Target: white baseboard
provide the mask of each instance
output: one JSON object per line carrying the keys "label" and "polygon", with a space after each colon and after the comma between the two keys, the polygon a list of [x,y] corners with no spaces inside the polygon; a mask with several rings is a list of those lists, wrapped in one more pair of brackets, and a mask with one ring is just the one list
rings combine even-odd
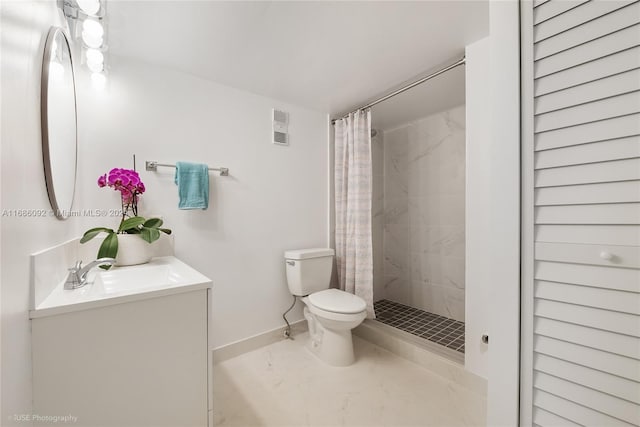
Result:
{"label": "white baseboard", "polygon": [[[260,348],[284,339],[285,326],[284,326],[238,341],[213,349],[213,363],[216,364],[234,357]],[[304,319],[291,324],[291,332],[293,337],[307,331],[308,330],[307,321]]]}

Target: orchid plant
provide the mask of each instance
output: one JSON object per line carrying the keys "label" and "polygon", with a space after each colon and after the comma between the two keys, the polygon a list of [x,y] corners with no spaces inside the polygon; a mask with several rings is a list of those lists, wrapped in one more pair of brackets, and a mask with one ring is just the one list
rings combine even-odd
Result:
{"label": "orchid plant", "polygon": [[[161,232],[171,234],[171,229],[161,228],[163,221],[159,218],[152,218],[146,219],[138,215],[138,206],[139,198],[146,190],[144,184],[135,170],[115,168],[99,177],[97,183],[100,188],[108,187],[120,193],[122,212],[122,218],[117,231],[103,227],[97,227],[86,231],[79,243],[86,243],[104,231],[107,235],[99,249],[97,258],[109,257],[115,258],[118,251],[118,234],[136,234],[145,241],[151,243],[159,239]],[[110,268],[110,265],[100,267],[106,269]]]}

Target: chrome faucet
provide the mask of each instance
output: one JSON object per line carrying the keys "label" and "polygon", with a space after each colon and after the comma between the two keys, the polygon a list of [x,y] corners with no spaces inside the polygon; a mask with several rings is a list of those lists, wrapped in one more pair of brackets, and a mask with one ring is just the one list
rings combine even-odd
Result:
{"label": "chrome faucet", "polygon": [[75,266],[69,269],[69,274],[65,282],[64,287],[65,290],[71,290],[87,285],[87,273],[93,268],[103,264],[108,264],[112,265],[117,261],[113,258],[101,258],[87,264],[85,267],[82,267],[82,261],[77,261]]}

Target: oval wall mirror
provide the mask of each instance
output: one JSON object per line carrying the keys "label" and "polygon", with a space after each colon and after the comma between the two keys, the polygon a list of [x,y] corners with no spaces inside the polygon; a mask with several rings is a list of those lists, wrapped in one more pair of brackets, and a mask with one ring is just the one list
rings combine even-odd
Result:
{"label": "oval wall mirror", "polygon": [[46,38],[42,70],[41,91],[41,119],[43,155],[45,178],[48,195],[55,216],[60,219],[65,219],[70,216],[75,190],[77,163],[77,128],[75,83],[71,53],[68,41],[61,27],[51,27]]}

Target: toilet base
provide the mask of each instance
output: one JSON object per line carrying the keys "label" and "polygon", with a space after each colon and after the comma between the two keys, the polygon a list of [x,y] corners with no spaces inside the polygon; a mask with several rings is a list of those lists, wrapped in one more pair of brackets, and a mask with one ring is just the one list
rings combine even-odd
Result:
{"label": "toilet base", "polygon": [[341,367],[348,366],[354,363],[355,361],[351,331],[331,331],[324,328],[320,343],[310,336],[307,348],[324,362],[332,366]]}
{"label": "toilet base", "polygon": [[319,359],[331,366],[341,367],[348,366],[354,363],[355,359],[351,329],[343,330],[333,330],[325,327],[305,308],[305,316],[307,319],[309,327],[309,339],[307,346],[312,353],[316,355]]}

